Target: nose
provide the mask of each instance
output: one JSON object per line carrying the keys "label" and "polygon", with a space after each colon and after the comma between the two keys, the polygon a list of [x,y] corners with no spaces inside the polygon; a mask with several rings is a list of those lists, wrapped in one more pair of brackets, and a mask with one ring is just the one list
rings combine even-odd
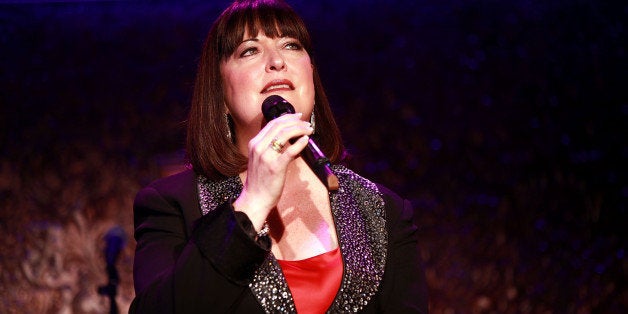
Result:
{"label": "nose", "polygon": [[266,69],[267,72],[277,71],[281,71],[285,69],[286,67],[285,61],[283,57],[279,51],[274,50],[270,50],[269,53]]}

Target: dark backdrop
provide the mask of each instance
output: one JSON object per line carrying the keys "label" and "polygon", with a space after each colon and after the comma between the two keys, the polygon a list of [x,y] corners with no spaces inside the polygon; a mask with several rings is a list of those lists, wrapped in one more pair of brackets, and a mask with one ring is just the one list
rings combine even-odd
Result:
{"label": "dark backdrop", "polygon": [[[315,57],[356,171],[397,191],[415,204],[433,312],[579,312],[620,313],[628,310],[625,224],[628,189],[626,178],[628,94],[626,90],[628,6],[618,1],[575,0],[571,1],[334,1],[290,1],[309,26],[315,43]],[[102,259],[103,233],[118,224],[132,235],[131,201],[140,186],[175,169],[181,163],[184,126],[197,59],[206,32],[227,1],[184,1],[81,1],[0,3],[0,215],[1,249],[0,308],[12,312],[56,311],[105,312],[108,304],[94,291],[106,281]],[[131,271],[133,243],[130,239],[119,261],[122,278],[118,301],[125,310],[133,295]]]}

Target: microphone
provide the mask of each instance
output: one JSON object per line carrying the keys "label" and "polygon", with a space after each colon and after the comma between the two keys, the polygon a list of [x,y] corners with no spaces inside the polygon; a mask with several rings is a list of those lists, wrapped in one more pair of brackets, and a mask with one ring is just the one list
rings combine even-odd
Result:
{"label": "microphone", "polygon": [[116,261],[120,253],[126,244],[126,236],[124,230],[119,226],[114,226],[107,232],[104,238],[106,245],[104,252],[106,264],[109,265],[113,265]]}
{"label": "microphone", "polygon": [[[307,147],[301,152],[301,156],[329,191],[336,191],[339,187],[338,179],[331,169],[330,162],[328,158],[323,153],[311,138],[308,141]],[[262,104],[262,112],[266,120],[269,121],[285,114],[290,114],[295,113],[294,107],[282,97],[277,95],[271,95],[264,100]]]}
{"label": "microphone", "polygon": [[104,255],[106,263],[106,269],[108,277],[108,281],[107,285],[98,286],[98,293],[101,295],[105,295],[109,297],[110,305],[110,314],[119,314],[119,309],[116,302],[117,288],[119,281],[119,275],[115,263],[120,253],[126,244],[126,235],[123,229],[119,226],[114,226],[108,231],[104,237],[104,240],[106,244],[104,251]]}

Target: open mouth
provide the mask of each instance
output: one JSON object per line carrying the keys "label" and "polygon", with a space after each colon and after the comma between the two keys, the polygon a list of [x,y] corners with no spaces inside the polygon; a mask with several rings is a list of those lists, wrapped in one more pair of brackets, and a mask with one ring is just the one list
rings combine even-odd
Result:
{"label": "open mouth", "polygon": [[294,89],[294,87],[290,81],[286,80],[274,80],[269,83],[265,86],[261,92],[262,93],[267,93],[279,91],[289,91]]}

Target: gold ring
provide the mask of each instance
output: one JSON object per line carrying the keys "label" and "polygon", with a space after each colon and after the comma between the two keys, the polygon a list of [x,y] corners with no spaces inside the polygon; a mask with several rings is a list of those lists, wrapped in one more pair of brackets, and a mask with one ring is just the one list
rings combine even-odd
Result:
{"label": "gold ring", "polygon": [[284,148],[285,144],[280,142],[279,142],[277,138],[274,138],[271,142],[269,146],[269,147],[275,151],[280,154],[283,153]]}

